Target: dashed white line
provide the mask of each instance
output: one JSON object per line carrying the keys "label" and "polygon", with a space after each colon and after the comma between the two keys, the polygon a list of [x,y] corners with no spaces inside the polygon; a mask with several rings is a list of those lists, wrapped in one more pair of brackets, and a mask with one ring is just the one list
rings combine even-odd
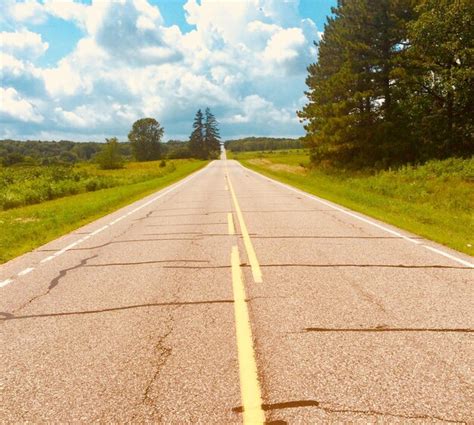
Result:
{"label": "dashed white line", "polygon": [[[169,188],[153,198],[141,205],[128,212],[109,223],[96,230],[56,252],[41,260],[39,263],[42,264],[46,263],[54,259],[93,236],[94,236],[127,217],[151,204],[157,200],[187,183],[206,170],[208,166],[194,173],[190,176],[180,182],[176,183]],[[6,286],[14,281],[11,277],[0,282],[0,287]],[[34,268],[27,268],[16,275],[19,276],[23,276],[34,270]]]}
{"label": "dashed white line", "polygon": [[41,260],[40,263],[43,263],[48,262],[54,259],[55,257],[52,255],[49,256]]}
{"label": "dashed white line", "polygon": [[23,276],[28,274],[34,270],[34,268],[32,267],[28,268],[27,268],[18,273],[18,276]]}
{"label": "dashed white line", "polygon": [[0,282],[0,287],[4,287],[13,282],[13,280],[11,279],[7,279]]}
{"label": "dashed white line", "polygon": [[384,231],[394,235],[414,244],[419,245],[431,251],[471,268],[474,268],[474,264],[465,260],[459,258],[435,248],[422,244],[422,242],[404,235],[400,233],[381,225],[352,212],[336,206],[315,196],[298,189],[292,187],[256,172],[245,167],[242,164],[238,163],[244,169],[264,179],[282,187],[325,205],[333,209],[341,212],[354,218],[376,227]]}

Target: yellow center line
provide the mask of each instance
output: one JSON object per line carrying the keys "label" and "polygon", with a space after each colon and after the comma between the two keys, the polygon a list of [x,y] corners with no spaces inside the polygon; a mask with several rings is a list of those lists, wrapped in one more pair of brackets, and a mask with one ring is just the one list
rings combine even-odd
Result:
{"label": "yellow center line", "polygon": [[241,229],[242,235],[248,258],[250,263],[253,276],[255,283],[262,283],[262,274],[258,260],[251,240],[248,231],[236,196],[228,171],[226,166],[226,176],[231,195],[234,205],[239,223]]}
{"label": "yellow center line", "polygon": [[232,213],[228,213],[227,215],[228,223],[228,231],[229,235],[233,235],[235,234],[235,230]]}
{"label": "yellow center line", "polygon": [[253,346],[253,342],[249,316],[247,307],[245,290],[242,273],[240,267],[240,261],[238,247],[233,245],[231,256],[232,275],[234,299],[234,305],[236,328],[236,332],[240,379],[241,395],[243,411],[243,424],[265,424],[265,417],[262,407],[261,391],[259,385],[257,369]]}

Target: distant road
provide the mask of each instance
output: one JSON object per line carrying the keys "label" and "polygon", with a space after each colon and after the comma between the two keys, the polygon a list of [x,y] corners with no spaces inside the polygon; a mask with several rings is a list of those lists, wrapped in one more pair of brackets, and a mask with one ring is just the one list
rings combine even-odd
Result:
{"label": "distant road", "polygon": [[68,422],[255,423],[415,423],[474,423],[473,259],[347,209],[284,186],[248,170],[234,161],[220,160],[180,182],[1,266],[0,271],[0,423],[64,423]]}

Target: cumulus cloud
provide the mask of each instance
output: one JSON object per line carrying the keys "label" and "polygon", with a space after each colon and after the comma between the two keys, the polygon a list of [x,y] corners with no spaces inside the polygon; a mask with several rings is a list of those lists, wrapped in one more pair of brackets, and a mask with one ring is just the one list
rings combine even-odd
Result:
{"label": "cumulus cloud", "polygon": [[[195,29],[184,33],[176,26],[164,21],[158,6],[152,5],[146,0],[94,1],[89,5],[72,1],[46,0],[42,3],[31,0],[22,4],[10,3],[9,16],[14,22],[35,24],[52,16],[66,20],[82,29],[83,37],[71,52],[51,67],[46,68],[35,65],[35,61],[49,46],[39,35],[26,29],[8,34],[1,62],[2,85],[10,84],[1,94],[15,104],[19,120],[33,122],[41,127],[42,134],[76,134],[79,139],[83,135],[100,134],[125,136],[133,121],[144,116],[155,116],[165,127],[168,138],[188,134],[194,112],[201,107],[210,106],[221,122],[223,137],[231,137],[240,134],[301,134],[301,128],[294,113],[300,106],[307,66],[315,57],[314,39],[318,38],[317,28],[312,21],[298,16],[297,1],[263,0],[232,1],[188,0],[184,6],[187,20]],[[42,103],[30,100],[42,92]],[[23,129],[18,127],[18,137]]]}
{"label": "cumulus cloud", "polygon": [[6,5],[6,11],[18,22],[28,22],[34,24],[39,24],[44,23],[47,19],[47,14],[42,4],[35,0],[27,0],[24,2],[18,3],[12,0],[10,1],[7,0]]}
{"label": "cumulus cloud", "polygon": [[20,57],[33,59],[42,55],[48,48],[48,43],[43,41],[41,35],[24,29],[23,30],[12,32],[0,32],[0,50],[2,53],[15,55],[16,57]]}
{"label": "cumulus cloud", "polygon": [[0,87],[0,116],[7,121],[16,120],[27,122],[39,123],[43,121],[43,117],[36,109],[33,103],[26,99],[22,98],[18,92],[13,88],[10,87],[6,88]]}

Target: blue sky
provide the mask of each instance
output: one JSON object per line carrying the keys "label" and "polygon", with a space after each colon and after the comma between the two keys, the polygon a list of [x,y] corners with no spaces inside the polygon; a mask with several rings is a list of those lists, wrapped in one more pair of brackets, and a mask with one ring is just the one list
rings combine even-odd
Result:
{"label": "blue sky", "polygon": [[187,138],[194,113],[199,108],[211,107],[220,122],[223,139],[253,135],[284,136],[298,136],[304,133],[295,113],[304,103],[306,66],[317,59],[313,42],[319,37],[334,0],[130,0],[112,1],[30,0],[24,1],[3,0],[5,6],[0,19],[0,79],[0,138],[57,140],[61,139],[102,141],[106,137],[117,136],[123,140],[135,120],[145,116],[154,116],[165,127],[165,138]]}

